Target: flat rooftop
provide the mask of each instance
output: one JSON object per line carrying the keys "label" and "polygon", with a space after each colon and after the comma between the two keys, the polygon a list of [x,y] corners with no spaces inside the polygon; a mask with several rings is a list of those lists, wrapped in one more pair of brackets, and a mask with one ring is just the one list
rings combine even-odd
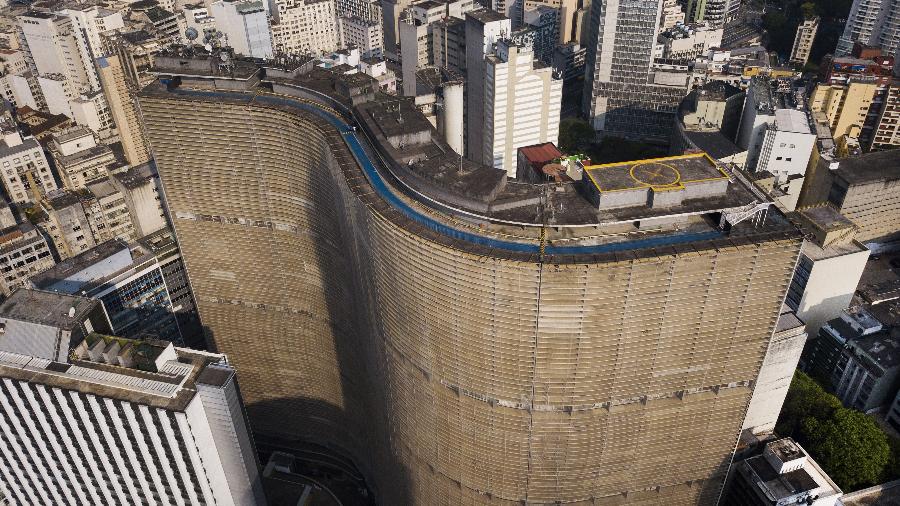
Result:
{"label": "flat rooftop", "polygon": [[590,166],[585,167],[585,171],[600,192],[611,192],[650,188],[659,189],[682,189],[691,184],[714,180],[729,180],[729,176],[706,154],[687,155]]}
{"label": "flat rooftop", "polygon": [[[0,352],[0,378],[6,378],[135,403],[168,410],[183,411],[196,394],[198,383],[221,388],[230,376],[224,377],[222,370],[232,371],[225,361],[224,355],[179,348],[174,348],[174,355],[171,360],[165,361],[159,369],[143,370],[137,364],[160,356],[162,342],[155,343],[109,336],[95,335],[95,339],[101,339],[106,343],[101,347],[108,352],[115,343],[128,355],[149,353],[129,367],[91,360],[87,356],[82,359],[72,357],[67,364],[15,353]],[[205,375],[204,371],[214,366],[217,370]]]}
{"label": "flat rooftop", "polygon": [[[79,320],[79,316],[90,311],[98,302],[84,297],[39,290],[35,290],[20,288],[12,293],[7,299],[0,304],[0,318],[15,320],[50,326],[68,330],[73,329]],[[75,308],[75,317],[69,317],[70,308]]]}
{"label": "flat rooftop", "polygon": [[487,9],[478,9],[480,10],[471,11],[466,13],[467,19],[471,17],[471,18],[480,22],[484,24],[491,22],[499,21],[507,19],[505,16],[493,10]]}
{"label": "flat rooftop", "polygon": [[851,228],[855,228],[853,222],[843,216],[840,212],[830,205],[821,205],[799,209],[797,212],[807,219],[811,225],[828,232]]}
{"label": "flat rooftop", "polygon": [[865,354],[874,364],[885,370],[891,369],[900,365],[900,328],[886,328],[882,330],[869,335],[860,337],[851,341],[850,344]]}
{"label": "flat rooftop", "polygon": [[837,177],[851,184],[859,184],[882,181],[894,181],[900,179],[900,150],[890,150],[866,153],[856,156],[840,159],[838,168],[834,172]]}
{"label": "flat rooftop", "polygon": [[30,282],[39,289],[48,289],[55,284],[89,268],[124,250],[128,250],[128,246],[122,239],[114,239],[98,245],[77,255],[64,260],[47,270],[30,278]]}

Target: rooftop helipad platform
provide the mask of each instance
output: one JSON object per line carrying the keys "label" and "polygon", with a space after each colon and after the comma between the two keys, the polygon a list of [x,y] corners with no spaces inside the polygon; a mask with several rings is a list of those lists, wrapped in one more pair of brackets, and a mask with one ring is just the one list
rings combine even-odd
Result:
{"label": "rooftop helipad platform", "polygon": [[606,164],[586,166],[584,172],[588,189],[594,203],[600,210],[643,205],[653,207],[673,207],[681,204],[683,200],[723,195],[727,190],[730,178],[726,172],[705,153]]}

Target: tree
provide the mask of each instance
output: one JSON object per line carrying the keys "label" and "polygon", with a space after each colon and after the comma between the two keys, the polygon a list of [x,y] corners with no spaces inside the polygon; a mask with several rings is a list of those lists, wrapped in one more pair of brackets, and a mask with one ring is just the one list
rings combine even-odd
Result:
{"label": "tree", "polygon": [[801,10],[803,14],[805,20],[809,20],[815,18],[817,14],[817,9],[815,4],[811,2],[806,2],[801,5]]}
{"label": "tree", "polygon": [[879,483],[891,458],[891,449],[887,437],[871,418],[856,410],[841,408],[834,412],[830,418],[822,419],[807,417],[801,422],[802,443],[835,482],[845,491],[852,491]]}
{"label": "tree", "polygon": [[802,439],[800,429],[804,419],[811,417],[821,420],[830,418],[836,410],[843,408],[840,400],[828,393],[810,377],[802,372],[796,370],[776,426],[776,431],[781,435],[793,437],[798,440]]}
{"label": "tree", "polygon": [[594,141],[596,135],[592,126],[586,121],[576,118],[568,118],[560,121],[559,132],[559,148],[565,154],[576,154],[587,150]]}

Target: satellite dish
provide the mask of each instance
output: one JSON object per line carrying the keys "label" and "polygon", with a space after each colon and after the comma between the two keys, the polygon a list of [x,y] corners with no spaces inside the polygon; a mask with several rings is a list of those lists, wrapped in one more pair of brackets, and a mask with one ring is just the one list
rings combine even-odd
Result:
{"label": "satellite dish", "polygon": [[213,49],[211,44],[208,43],[204,45],[204,49],[208,52],[211,52],[212,50]]}
{"label": "satellite dish", "polygon": [[193,41],[197,39],[199,37],[199,33],[196,28],[192,27],[188,27],[185,31],[185,36],[189,41]]}

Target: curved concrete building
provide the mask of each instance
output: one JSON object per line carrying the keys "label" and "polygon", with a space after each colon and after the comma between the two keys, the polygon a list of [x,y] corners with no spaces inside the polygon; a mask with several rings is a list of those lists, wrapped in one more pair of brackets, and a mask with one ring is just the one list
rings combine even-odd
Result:
{"label": "curved concrete building", "polygon": [[581,180],[549,186],[508,182],[504,172],[458,159],[409,102],[379,94],[365,75],[333,76],[320,68],[302,75],[282,69],[260,69],[240,61],[225,70],[212,59],[157,58],[161,80],[142,91],[139,102],[200,312],[216,350],[226,353],[241,377],[252,426],[257,433],[324,444],[355,459],[382,504],[715,504],[802,242],[793,229],[751,189],[703,155],[585,168]]}

